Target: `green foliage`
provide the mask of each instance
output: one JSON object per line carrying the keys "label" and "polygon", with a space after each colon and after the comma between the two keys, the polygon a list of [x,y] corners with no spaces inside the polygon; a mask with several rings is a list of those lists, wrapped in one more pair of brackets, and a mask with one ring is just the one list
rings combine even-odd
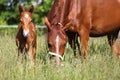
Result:
{"label": "green foliage", "polygon": [[44,1],[40,6],[36,6],[35,9],[33,16],[34,23],[35,22],[43,25],[44,23],[44,16],[48,16],[47,15],[50,9],[52,4],[52,0],[44,0]]}
{"label": "green foliage", "polygon": [[0,33],[1,37],[3,35],[15,35],[17,31],[17,29],[15,28],[2,28],[0,29]]}
{"label": "green foliage", "polygon": [[6,25],[7,24],[5,20],[1,17],[0,18],[0,24]]}
{"label": "green foliage", "polygon": [[[14,24],[18,24],[19,20],[19,16],[18,5],[19,0],[15,0],[14,3],[14,7],[10,8],[7,6],[7,1],[5,0],[1,0],[0,3],[0,24],[3,24],[1,25],[6,24],[10,25]],[[44,18],[45,14],[46,16],[52,4],[52,0],[44,0],[40,5],[36,6],[35,5],[33,16],[33,21],[34,23],[43,25],[44,23],[43,16]],[[33,0],[27,0],[27,2],[28,4],[22,7],[30,7],[31,5],[31,1]]]}

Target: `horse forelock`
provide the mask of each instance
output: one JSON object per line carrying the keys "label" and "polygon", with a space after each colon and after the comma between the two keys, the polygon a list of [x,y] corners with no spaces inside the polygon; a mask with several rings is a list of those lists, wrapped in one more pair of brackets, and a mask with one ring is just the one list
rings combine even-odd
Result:
{"label": "horse forelock", "polygon": [[66,41],[67,38],[65,33],[61,31],[62,32],[58,32],[58,35],[60,35],[60,38]]}
{"label": "horse forelock", "polygon": [[57,34],[58,34],[61,39],[66,40],[66,34],[62,29],[60,26],[55,27],[57,28],[56,33]]}
{"label": "horse forelock", "polygon": [[66,34],[62,29],[60,25],[58,25],[54,27],[53,28],[50,32],[49,35],[52,35],[56,37],[59,36],[61,39],[66,40]]}

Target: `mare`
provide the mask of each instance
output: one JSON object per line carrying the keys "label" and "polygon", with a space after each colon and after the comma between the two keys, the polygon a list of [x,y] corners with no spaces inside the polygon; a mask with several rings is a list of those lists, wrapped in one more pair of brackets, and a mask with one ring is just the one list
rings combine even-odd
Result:
{"label": "mare", "polygon": [[35,25],[32,21],[32,14],[34,9],[33,4],[28,11],[26,8],[25,11],[21,5],[19,5],[20,19],[19,25],[18,26],[18,30],[16,36],[16,44],[18,48],[18,55],[18,59],[21,59],[19,57],[22,57],[22,55],[25,55],[25,59],[26,57],[26,52],[29,56],[31,66],[34,66],[36,55],[36,48],[37,46],[36,41],[37,35],[36,37],[36,32]]}
{"label": "mare", "polygon": [[64,57],[64,53],[65,47],[67,42],[69,42],[70,45],[74,52],[75,57],[76,55],[76,50],[78,47],[78,51],[80,55],[80,49],[79,45],[80,47],[78,40],[78,33],[70,31],[63,31],[62,26],[63,26],[62,22],[63,24],[64,17],[65,9],[64,9],[66,5],[65,4],[65,0],[55,0],[53,5],[48,15],[49,21],[46,16],[45,18],[44,16],[45,23],[47,27],[48,31],[47,29],[48,33],[46,34],[48,34],[47,38],[48,42],[49,54],[51,55],[50,58],[55,60],[54,61],[54,62],[59,65],[61,61],[62,61]]}
{"label": "mare", "polygon": [[[53,54],[53,58],[56,62],[60,63],[61,60],[64,54],[65,46],[68,40],[67,37],[66,31],[70,31],[74,33],[74,32],[78,34],[81,43],[82,57],[85,59],[87,55],[88,47],[88,42],[90,37],[94,37],[107,36],[109,44],[111,47],[115,56],[119,57],[120,53],[120,48],[118,42],[118,35],[120,28],[120,15],[119,17],[120,11],[120,1],[118,0],[54,0],[54,3],[48,15],[48,19],[46,16],[45,19],[45,23],[48,29],[48,44],[50,52]],[[63,25],[58,25],[61,24]]]}

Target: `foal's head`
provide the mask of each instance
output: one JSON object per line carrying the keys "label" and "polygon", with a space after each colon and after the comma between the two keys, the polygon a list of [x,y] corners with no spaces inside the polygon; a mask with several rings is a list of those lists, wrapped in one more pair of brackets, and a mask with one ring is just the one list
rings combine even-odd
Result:
{"label": "foal's head", "polygon": [[29,35],[29,27],[31,26],[29,26],[32,20],[32,13],[34,9],[33,4],[28,11],[27,9],[24,10],[21,5],[19,6],[20,18],[21,23],[22,27],[21,25],[23,32],[23,36],[26,37]]}
{"label": "foal's head", "polygon": [[47,18],[48,17],[43,18],[45,19],[45,23],[47,27],[48,31],[48,39],[47,37],[48,41],[48,45],[50,57],[58,66],[60,64],[61,60],[63,60],[65,48],[67,41],[67,36],[66,36],[64,28],[62,24],[60,23],[53,25],[51,25]]}

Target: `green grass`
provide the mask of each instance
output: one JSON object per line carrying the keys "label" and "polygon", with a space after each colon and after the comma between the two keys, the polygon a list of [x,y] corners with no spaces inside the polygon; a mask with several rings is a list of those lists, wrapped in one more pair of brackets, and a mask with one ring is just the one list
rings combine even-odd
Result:
{"label": "green grass", "polygon": [[38,44],[37,49],[36,63],[35,70],[30,69],[28,63],[29,65],[29,59],[26,64],[24,62],[21,67],[20,69],[17,63],[17,48],[15,44],[15,38],[16,37],[12,36],[5,35],[0,37],[0,80],[120,80],[120,59],[118,59],[114,58],[110,47],[109,46],[106,37],[100,38],[94,38],[90,39],[89,43],[89,47],[87,59],[82,62],[81,63],[81,59],[79,57],[75,58],[71,49],[68,47],[65,52],[65,58],[63,62],[62,61],[63,66],[59,67],[56,67],[49,63],[48,54],[47,55],[46,44],[46,37],[45,35],[41,36],[38,36],[37,41]]}

